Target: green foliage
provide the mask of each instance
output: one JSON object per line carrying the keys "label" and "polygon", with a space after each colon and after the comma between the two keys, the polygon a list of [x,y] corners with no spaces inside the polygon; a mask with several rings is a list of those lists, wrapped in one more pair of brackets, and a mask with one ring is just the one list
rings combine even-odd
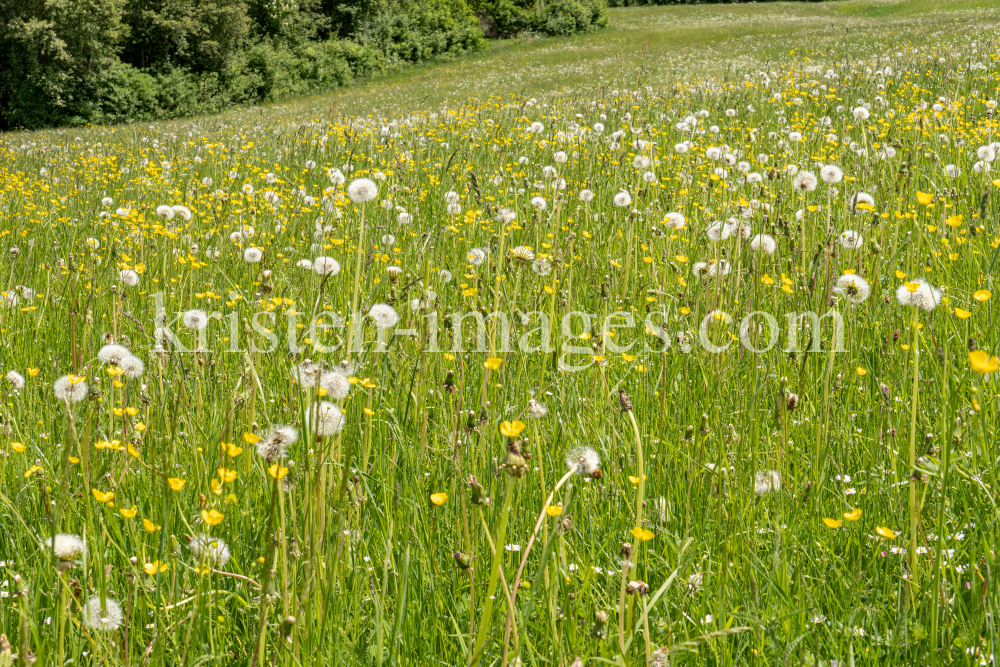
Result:
{"label": "green foliage", "polygon": [[0,5],[0,126],[35,126],[65,122],[87,117],[92,106],[93,93],[100,71],[116,62],[115,49],[124,31],[121,21],[122,0],[1,0]]}
{"label": "green foliage", "polygon": [[606,5],[603,0],[546,0],[540,15],[540,22],[541,32],[548,35],[563,36],[588,32],[607,25]]}
{"label": "green foliage", "polygon": [[290,96],[330,90],[396,65],[451,57],[483,47],[486,37],[506,37],[522,34],[562,36],[592,31],[607,24],[606,0],[0,0],[0,129],[160,119],[218,111],[228,105],[278,100]]}
{"label": "green foliage", "polygon": [[390,62],[416,62],[445,54],[453,55],[482,47],[483,35],[476,18],[464,0],[413,0],[406,2],[395,2],[383,1],[375,12],[361,22],[356,37],[361,44],[377,49],[383,53]]}
{"label": "green foliage", "polygon": [[160,69],[181,67],[197,71],[219,71],[226,67],[236,51],[240,48],[249,34],[250,24],[243,0],[128,0],[124,18],[129,31],[128,38],[120,56],[123,61],[138,67]]}
{"label": "green foliage", "polygon": [[605,0],[475,0],[473,5],[483,24],[487,36],[506,37],[528,32],[552,36],[561,36],[589,32],[607,25],[607,4]]}

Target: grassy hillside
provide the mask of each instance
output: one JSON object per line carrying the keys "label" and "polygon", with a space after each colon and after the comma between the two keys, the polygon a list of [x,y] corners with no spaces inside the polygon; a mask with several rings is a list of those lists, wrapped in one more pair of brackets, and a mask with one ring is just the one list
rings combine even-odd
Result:
{"label": "grassy hillside", "polygon": [[578,39],[503,43],[473,58],[419,67],[327,96],[181,121],[0,135],[0,640],[0,665],[125,665],[628,667],[996,665],[1000,328],[994,307],[1000,254],[1000,10],[986,2],[845,2],[649,8],[614,11],[611,30]]}

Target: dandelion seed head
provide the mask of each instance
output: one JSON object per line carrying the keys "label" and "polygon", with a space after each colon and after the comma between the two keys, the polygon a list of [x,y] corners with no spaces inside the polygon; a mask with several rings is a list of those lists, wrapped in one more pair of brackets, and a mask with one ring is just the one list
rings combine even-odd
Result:
{"label": "dandelion seed head", "polygon": [[116,366],[120,366],[123,360],[129,356],[131,356],[131,352],[124,346],[117,344],[108,344],[101,347],[97,355],[98,360],[103,363]]}
{"label": "dandelion seed head", "polygon": [[42,541],[42,548],[47,551],[51,550],[57,559],[66,562],[72,561],[84,555],[86,551],[86,544],[80,537],[74,534],[64,533],[59,533]]}
{"label": "dandelion seed head", "polygon": [[225,566],[229,561],[231,556],[230,549],[226,542],[219,538],[204,534],[200,534],[191,538],[188,546],[197,562],[215,568],[220,568]]}
{"label": "dandelion seed head", "polygon": [[754,491],[756,495],[763,496],[775,492],[780,491],[781,487],[781,477],[779,472],[774,470],[767,470],[765,471],[758,471],[755,476],[754,483]]}
{"label": "dandelion seed head", "polygon": [[208,314],[204,310],[198,309],[192,309],[183,313],[182,318],[182,323],[186,328],[194,330],[202,330],[207,327],[209,320]]}
{"label": "dandelion seed head", "polygon": [[383,303],[373,305],[369,311],[369,314],[372,318],[377,328],[382,329],[387,329],[397,324],[399,320],[399,316],[397,312],[392,306]]}
{"label": "dandelion seed head", "polygon": [[106,632],[111,632],[118,629],[122,624],[124,617],[123,612],[119,603],[110,598],[106,598],[103,607],[99,595],[90,598],[83,607],[83,622],[89,629]]}
{"label": "dandelion seed head", "polygon": [[311,407],[306,411],[306,419],[310,427],[315,429],[316,434],[322,436],[329,436],[336,435],[343,428],[345,421],[345,417],[340,408],[333,403],[325,401],[321,401],[315,408]]}
{"label": "dandelion seed head", "polygon": [[88,386],[85,380],[79,376],[71,375],[64,375],[56,380],[53,386],[54,393],[57,399],[71,403],[75,403],[83,400],[88,395]]}
{"label": "dandelion seed head", "polygon": [[599,470],[600,462],[599,454],[593,448],[582,446],[570,450],[566,458],[566,464],[568,469],[578,475],[586,477],[592,476],[595,471]]}
{"label": "dandelion seed head", "polygon": [[330,276],[338,274],[342,268],[339,263],[335,258],[324,256],[320,256],[315,258],[312,263],[312,268],[315,273],[320,276]]}
{"label": "dandelion seed head", "polygon": [[15,390],[21,390],[25,385],[26,381],[23,375],[13,370],[7,372],[5,377]]}
{"label": "dandelion seed head", "polygon": [[370,202],[376,198],[378,194],[378,188],[374,181],[364,178],[354,180],[350,183],[347,189],[347,193],[349,198],[353,203],[358,204]]}

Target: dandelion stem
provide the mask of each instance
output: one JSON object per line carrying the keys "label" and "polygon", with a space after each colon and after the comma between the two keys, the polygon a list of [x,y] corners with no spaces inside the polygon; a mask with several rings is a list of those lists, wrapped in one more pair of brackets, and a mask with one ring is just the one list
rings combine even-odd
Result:
{"label": "dandelion stem", "polygon": [[496,550],[493,557],[484,609],[474,648],[470,653],[468,664],[472,666],[478,664],[485,645],[496,592],[502,553],[502,546],[505,540],[513,492],[514,476],[508,476],[503,507],[500,518],[500,524],[497,533],[497,543],[501,548]]}
{"label": "dandelion stem", "polygon": [[917,577],[917,562],[916,555],[918,518],[915,459],[919,380],[919,360],[920,356],[919,345],[918,309],[913,307],[913,315],[911,323],[912,331],[913,369],[910,431],[908,461],[909,477],[909,493],[908,508],[910,524],[908,551],[908,559],[910,571],[910,579],[912,592],[916,593]]}

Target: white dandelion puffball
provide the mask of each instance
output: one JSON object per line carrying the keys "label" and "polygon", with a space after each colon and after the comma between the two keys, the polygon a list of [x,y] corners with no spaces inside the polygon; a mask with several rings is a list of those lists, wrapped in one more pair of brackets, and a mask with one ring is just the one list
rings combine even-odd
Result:
{"label": "white dandelion puffball", "polygon": [[538,258],[533,261],[532,266],[533,272],[541,276],[546,276],[550,274],[552,270],[551,262],[546,258]]}
{"label": "white dandelion puffball", "polygon": [[460,197],[458,193],[454,191],[447,191],[444,196],[444,200],[446,204],[451,204],[459,202]]}
{"label": "white dandelion puffball", "polygon": [[351,384],[347,376],[337,371],[324,371],[320,376],[319,383],[320,387],[327,391],[329,396],[334,399],[339,400],[346,398],[350,392],[351,388]]}
{"label": "white dandelion puffball", "polygon": [[5,375],[7,380],[16,391],[22,389],[26,383],[25,377],[16,371],[12,370]]}
{"label": "white dandelion puffball", "polygon": [[684,227],[686,223],[686,219],[684,215],[678,212],[670,212],[664,219],[663,223],[666,227],[674,229],[679,229]]}
{"label": "white dandelion puffball", "polygon": [[588,477],[594,474],[599,469],[600,463],[600,458],[598,454],[594,449],[587,447],[578,447],[569,451],[566,458],[567,469],[580,476]]}
{"label": "white dandelion puffball", "polygon": [[568,162],[568,156],[564,151],[559,151],[554,154],[553,158],[555,162],[560,164]]}
{"label": "white dandelion puffball", "polygon": [[175,205],[172,207],[176,214],[186,221],[189,221],[192,217],[192,211],[188,207],[181,205]]}
{"label": "white dandelion puffball", "polygon": [[307,422],[311,428],[314,428],[317,435],[324,436],[330,436],[335,435],[342,430],[345,421],[345,417],[340,408],[333,403],[326,401],[321,401],[315,408],[315,410],[311,407],[307,410],[306,415]]}
{"label": "white dandelion puffball", "polygon": [[276,425],[260,440],[256,443],[255,448],[257,454],[262,458],[269,461],[285,458],[288,448],[298,440],[299,434],[297,429],[288,425]]}
{"label": "white dandelion puffball", "polygon": [[130,269],[122,269],[119,273],[119,278],[126,286],[131,287],[138,285],[140,278],[138,273]]}
{"label": "white dandelion puffball", "polygon": [[341,269],[339,262],[332,257],[320,256],[315,259],[312,263],[312,268],[319,276],[329,276],[338,274]]}
{"label": "white dandelion puffball", "polygon": [[977,158],[981,161],[987,163],[993,162],[996,158],[996,152],[991,145],[982,145],[976,152]]}
{"label": "white dandelion puffball", "polygon": [[945,175],[949,178],[955,178],[961,175],[961,168],[953,164],[949,164],[944,167],[944,171]]}
{"label": "white dandelion puffball", "polygon": [[941,291],[928,283],[922,278],[918,278],[911,282],[905,283],[898,288],[896,292],[896,296],[898,303],[902,306],[913,306],[921,309],[925,311],[932,311],[941,300]]}
{"label": "white dandelion puffball", "polygon": [[781,477],[779,472],[774,470],[767,471],[758,471],[755,476],[754,483],[754,491],[756,495],[763,496],[775,492],[780,491],[781,487]]}
{"label": "white dandelion puffball", "polygon": [[397,218],[397,222],[402,225],[407,225],[412,223],[414,217],[409,212],[403,211],[398,214]]}
{"label": "white dandelion puffball", "polygon": [[173,219],[175,215],[174,209],[170,206],[166,205],[161,205],[156,208],[156,215],[168,221]]}
{"label": "white dandelion puffball", "polygon": [[143,376],[145,369],[144,363],[139,357],[130,354],[122,360],[120,364],[117,364],[127,378],[132,379],[137,379]]}
{"label": "white dandelion puffball", "polygon": [[623,207],[627,206],[632,202],[631,197],[629,193],[624,191],[616,194],[613,199],[613,202],[616,207]]}
{"label": "white dandelion puffball", "polygon": [[862,303],[870,296],[871,290],[869,283],[861,277],[854,274],[847,274],[840,277],[837,281],[832,291],[843,296],[851,303]]}
{"label": "white dandelion puffball", "polygon": [[110,208],[113,204],[114,202],[112,198],[108,197],[104,197],[101,201],[102,206],[106,208]]}
{"label": "white dandelion puffball", "polygon": [[825,183],[832,184],[839,183],[843,178],[843,171],[838,167],[834,165],[826,165],[820,169],[820,177]]}
{"label": "white dandelion puffball", "polygon": [[717,221],[708,228],[706,233],[710,241],[714,242],[718,242],[726,240],[731,236],[732,231],[732,227],[726,224],[721,221]]}
{"label": "white dandelion puffball", "polygon": [[64,375],[55,381],[53,388],[56,398],[69,403],[76,403],[82,400],[87,396],[88,390],[88,385],[83,377],[74,375]]}
{"label": "white dandelion puffball", "polygon": [[369,314],[372,318],[377,328],[382,329],[390,328],[399,322],[399,315],[393,307],[387,304],[374,304],[369,311]]}
{"label": "white dandelion puffball", "polygon": [[547,205],[546,201],[543,197],[539,196],[534,196],[530,201],[531,206],[540,212],[545,210]]}
{"label": "white dandelion puffball", "polygon": [[594,197],[594,193],[589,189],[585,189],[580,191],[579,196],[580,200],[586,203],[592,201]]}
{"label": "white dandelion puffball", "polygon": [[328,176],[332,184],[337,186],[341,185],[346,182],[346,178],[340,169],[333,168],[328,171]]}
{"label": "white dandelion puffball", "polygon": [[360,204],[369,202],[375,199],[378,194],[378,188],[373,180],[362,178],[354,180],[350,183],[347,189],[348,197],[353,203]]}
{"label": "white dandelion puffball", "polygon": [[203,534],[200,534],[193,537],[189,543],[189,548],[197,561],[214,568],[220,568],[226,565],[230,559],[230,550],[226,542],[218,538]]}
{"label": "white dandelion puffball", "polygon": [[301,259],[296,262],[296,267],[300,269],[311,270],[313,269],[313,262],[308,259]]}
{"label": "white dandelion puffball", "polygon": [[202,330],[207,327],[209,319],[207,314],[204,310],[198,309],[192,309],[183,313],[182,318],[182,323],[186,328],[194,330]]}
{"label": "white dandelion puffball", "polygon": [[263,255],[263,251],[255,247],[248,247],[244,252],[243,258],[246,263],[253,264],[260,262]]}
{"label": "white dandelion puffball", "polygon": [[818,179],[811,171],[801,171],[797,172],[793,180],[793,187],[800,192],[812,192],[818,187]]}
{"label": "white dandelion puffball", "polygon": [[861,248],[864,241],[863,237],[859,232],[852,230],[847,230],[840,234],[839,242],[842,248],[849,250],[857,250]]}
{"label": "white dandelion puffball", "polygon": [[864,192],[857,192],[851,199],[850,208],[856,213],[859,211],[865,210],[857,207],[861,204],[874,207],[875,201],[873,197],[869,194]]}
{"label": "white dandelion puffball", "polygon": [[116,601],[106,597],[103,605],[99,596],[94,596],[84,605],[82,614],[84,625],[93,630],[110,632],[118,629],[122,624],[124,617],[121,607]]}
{"label": "white dandelion puffball", "polygon": [[466,253],[466,258],[469,264],[476,266],[482,265],[486,258],[486,252],[480,248],[473,248]]}
{"label": "white dandelion puffball", "polygon": [[759,234],[754,236],[750,243],[750,248],[753,250],[762,251],[770,255],[776,251],[776,242],[774,238],[766,234]]}
{"label": "white dandelion puffball", "polygon": [[131,352],[124,346],[116,344],[108,344],[99,349],[97,356],[98,360],[103,363],[118,366],[122,363],[124,359],[131,355]]}
{"label": "white dandelion puffball", "polygon": [[80,537],[74,534],[64,533],[60,533],[45,539],[42,543],[42,548],[46,551],[51,551],[57,559],[66,562],[72,561],[83,555],[86,551],[86,544]]}
{"label": "white dandelion puffball", "polygon": [[870,115],[870,111],[866,108],[862,106],[863,107],[857,107],[853,109],[852,114],[855,119],[859,121],[865,121],[869,119]]}

